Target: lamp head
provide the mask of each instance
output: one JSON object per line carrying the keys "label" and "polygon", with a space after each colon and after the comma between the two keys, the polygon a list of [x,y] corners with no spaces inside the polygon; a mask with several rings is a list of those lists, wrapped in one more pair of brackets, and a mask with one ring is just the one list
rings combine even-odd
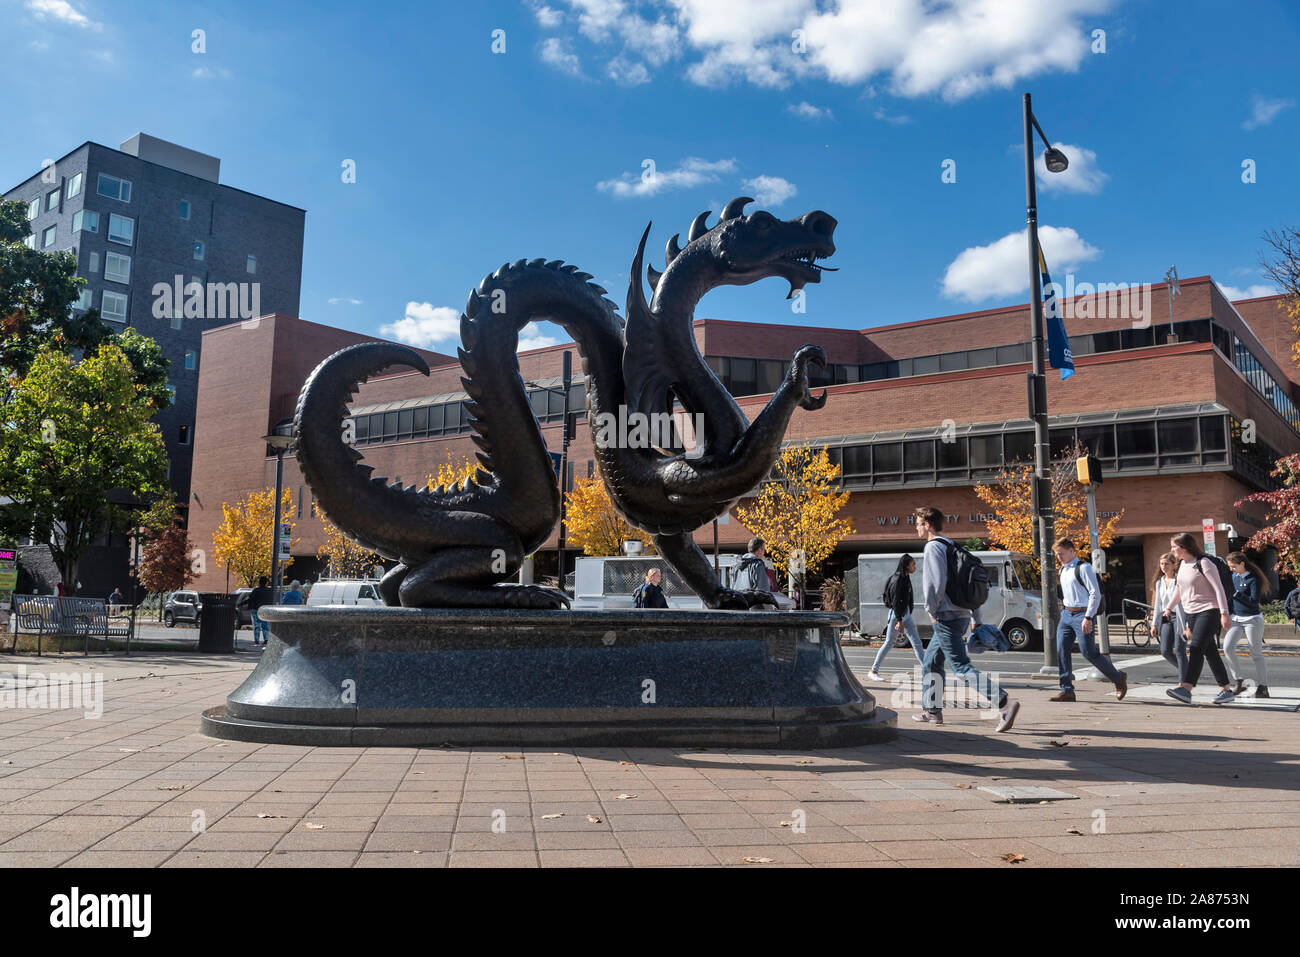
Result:
{"label": "lamp head", "polygon": [[1054,147],[1049,147],[1045,150],[1044,159],[1047,170],[1053,173],[1059,173],[1065,171],[1068,167],[1069,163],[1068,158],[1062,151]]}

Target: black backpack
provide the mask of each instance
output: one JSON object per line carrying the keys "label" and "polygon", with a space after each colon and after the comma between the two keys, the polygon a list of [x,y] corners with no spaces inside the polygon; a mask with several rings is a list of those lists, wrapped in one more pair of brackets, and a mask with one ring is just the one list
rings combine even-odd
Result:
{"label": "black backpack", "polygon": [[633,595],[634,607],[639,609],[644,607],[643,604],[645,595],[646,585],[647,584],[643,583],[634,590]]}
{"label": "black backpack", "polygon": [[1293,590],[1287,597],[1284,604],[1284,609],[1287,616],[1293,619],[1300,619],[1300,587]]}
{"label": "black backpack", "polygon": [[[1104,616],[1107,612],[1107,602],[1104,584],[1102,582],[1100,576],[1098,576],[1099,605],[1095,615],[1098,617]],[[1083,588],[1078,569],[1082,563],[1081,561],[1073,567],[1073,573],[1076,580],[1076,584]],[[1058,598],[1063,601],[1064,600],[1063,589],[1058,586]]]}
{"label": "black backpack", "polygon": [[1230,613],[1232,598],[1236,590],[1230,570],[1224,560],[1215,555],[1206,554],[1196,561],[1196,568],[1202,575],[1206,575],[1201,566],[1201,560],[1208,559],[1215,567],[1219,576],[1229,608],[1226,612]]}
{"label": "black backpack", "polygon": [[885,584],[881,599],[887,611],[893,609],[897,592],[898,573],[896,572],[890,576]]}
{"label": "black backpack", "polygon": [[956,607],[971,610],[979,609],[987,600],[989,593],[989,580],[988,573],[981,560],[962,546],[950,541],[944,541],[947,548],[947,574],[946,594],[950,602]]}

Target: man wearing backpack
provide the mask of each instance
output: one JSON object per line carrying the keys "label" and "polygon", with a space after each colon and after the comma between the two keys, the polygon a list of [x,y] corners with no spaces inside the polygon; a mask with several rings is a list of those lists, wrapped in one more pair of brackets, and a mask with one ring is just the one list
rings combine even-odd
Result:
{"label": "man wearing backpack", "polygon": [[1078,559],[1073,541],[1060,537],[1052,547],[1058,562],[1062,600],[1061,614],[1056,633],[1060,692],[1049,700],[1056,702],[1075,702],[1072,666],[1072,652],[1076,639],[1083,656],[1116,686],[1118,700],[1123,700],[1128,688],[1126,676],[1099,650],[1096,640],[1095,622],[1101,605],[1102,595],[1096,572],[1091,565]]}
{"label": "man wearing backpack", "polygon": [[[950,658],[954,671],[969,685],[973,685],[991,701],[995,700],[995,683],[976,669],[970,662],[963,639],[973,617],[976,624],[982,624],[978,606],[987,596],[987,573],[977,558],[942,534],[943,513],[930,505],[915,509],[917,537],[927,539],[923,555],[924,606],[933,623],[933,635],[922,662],[923,678],[922,710],[912,717],[918,722],[942,725],[942,699],[945,680],[944,661]],[[1011,730],[1020,706],[1019,702],[1009,698],[1005,691],[996,689],[1000,719],[996,732]]]}

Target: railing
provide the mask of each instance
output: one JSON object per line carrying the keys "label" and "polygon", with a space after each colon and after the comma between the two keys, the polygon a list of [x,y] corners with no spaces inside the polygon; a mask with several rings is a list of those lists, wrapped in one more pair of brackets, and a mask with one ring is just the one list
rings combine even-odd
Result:
{"label": "railing", "polygon": [[84,654],[88,655],[92,637],[107,642],[111,638],[126,638],[128,653],[134,629],[134,616],[128,617],[124,614],[131,606],[114,604],[111,608],[105,600],[79,597],[63,597],[48,595],[14,595],[13,600],[13,612],[10,619],[10,629],[12,634],[11,653],[15,653],[18,636],[24,633],[37,635],[37,655],[42,655],[42,645],[45,638],[84,638]]}

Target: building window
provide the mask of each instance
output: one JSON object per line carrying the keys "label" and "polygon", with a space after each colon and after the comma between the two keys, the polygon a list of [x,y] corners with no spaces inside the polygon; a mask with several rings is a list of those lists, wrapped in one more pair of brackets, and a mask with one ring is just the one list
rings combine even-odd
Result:
{"label": "building window", "polygon": [[191,214],[191,207],[188,200],[181,200],[179,204],[179,215],[181,220],[189,221]]}
{"label": "building window", "polygon": [[107,238],[111,241],[129,245],[133,245],[134,219],[116,214],[110,214]]}
{"label": "building window", "polygon": [[302,518],[303,498],[303,485],[299,485],[296,505],[296,518]]}
{"label": "building window", "polygon": [[93,274],[98,274],[100,266],[100,255],[98,251],[91,251],[89,254],[88,271]]}
{"label": "building window", "polygon": [[180,425],[178,431],[178,444],[183,445],[190,445],[190,425]]}
{"label": "building window", "polygon": [[33,250],[35,249],[35,237],[30,233],[24,238],[23,242],[26,247]]}
{"label": "building window", "polygon": [[50,211],[54,210],[58,207],[60,198],[60,189],[56,188],[48,193],[46,197],[46,211]]}
{"label": "building window", "polygon": [[42,233],[42,249],[48,248],[55,244],[56,236],[56,226],[50,226]]}
{"label": "building window", "polygon": [[246,269],[247,273],[252,274],[256,274],[257,268],[257,260],[254,255],[247,256]]}
{"label": "building window", "polygon": [[175,305],[173,305],[172,314],[169,318],[170,328],[174,330],[179,330],[182,326],[182,318],[179,312],[179,308]]}
{"label": "building window", "polygon": [[90,309],[93,303],[93,292],[88,288],[82,288],[79,293],[76,308],[82,310],[86,310]]}
{"label": "building window", "polygon": [[105,290],[102,295],[101,314],[104,319],[121,322],[125,322],[127,314],[127,295]]}
{"label": "building window", "polygon": [[41,202],[39,198],[31,201],[28,206],[27,219],[30,221],[34,220],[41,212]]}
{"label": "building window", "polygon": [[97,191],[99,195],[125,202],[130,202],[131,194],[131,182],[107,174],[101,173],[98,178]]}
{"label": "building window", "polygon": [[129,283],[130,279],[131,257],[123,255],[110,251],[106,253],[105,262],[104,277],[109,280],[122,283]]}
{"label": "building window", "polygon": [[194,260],[201,261],[204,259],[205,253],[204,243],[201,241],[195,241],[193,245],[193,256]]}
{"label": "building window", "polygon": [[88,210],[79,210],[73,214],[72,223],[72,228],[73,232],[84,231],[94,233],[98,233],[99,215],[97,212]]}
{"label": "building window", "polygon": [[68,181],[66,197],[70,199],[80,194],[83,181],[83,174],[79,172],[72,177]]}
{"label": "building window", "polygon": [[184,355],[184,369],[192,371],[197,368],[197,354],[193,351],[186,351]]}

